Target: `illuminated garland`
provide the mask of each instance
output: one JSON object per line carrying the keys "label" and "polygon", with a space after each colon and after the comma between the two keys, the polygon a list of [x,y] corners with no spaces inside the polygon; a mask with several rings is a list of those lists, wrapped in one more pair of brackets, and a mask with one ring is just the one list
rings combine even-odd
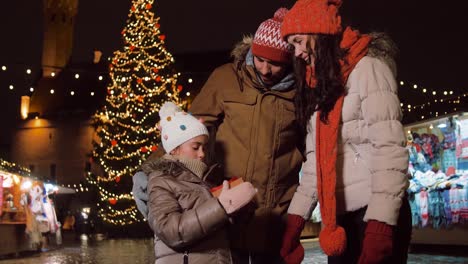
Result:
{"label": "illuminated garland", "polygon": [[14,163],[9,162],[2,159],[0,159],[0,170],[13,174],[15,174],[21,176],[31,177],[31,171],[27,168]]}
{"label": "illuminated garland", "polygon": [[[468,97],[468,93],[464,92],[455,92],[452,90],[438,90],[421,87],[416,84],[411,85],[410,87],[406,86],[405,82],[400,81],[400,86],[404,87],[420,93],[423,99],[424,97],[426,102],[412,103],[401,103],[400,105],[403,113],[408,115],[413,114],[411,115],[417,119],[415,120],[422,120],[434,117],[452,112],[456,112],[461,110],[466,103],[462,102]],[[433,107],[438,106],[438,109]],[[418,114],[418,117],[414,116]]]}

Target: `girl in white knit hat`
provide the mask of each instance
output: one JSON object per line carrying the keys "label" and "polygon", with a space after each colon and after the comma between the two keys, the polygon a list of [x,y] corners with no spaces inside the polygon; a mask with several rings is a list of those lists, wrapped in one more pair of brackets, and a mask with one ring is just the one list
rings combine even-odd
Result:
{"label": "girl in white knit hat", "polygon": [[161,120],[159,124],[162,144],[167,154],[159,159],[145,162],[142,166],[143,171],[148,175],[148,192],[149,196],[147,220],[155,235],[155,252],[157,264],[172,263],[232,263],[231,255],[225,227],[229,224],[229,216],[250,202],[256,192],[252,184],[245,182],[230,190],[228,181],[224,181],[221,193],[218,197],[214,197],[210,190],[210,186],[206,181],[211,171],[204,162],[208,133],[207,129],[201,122],[191,115],[183,111],[172,102],[165,102],[161,108],[159,114]]}

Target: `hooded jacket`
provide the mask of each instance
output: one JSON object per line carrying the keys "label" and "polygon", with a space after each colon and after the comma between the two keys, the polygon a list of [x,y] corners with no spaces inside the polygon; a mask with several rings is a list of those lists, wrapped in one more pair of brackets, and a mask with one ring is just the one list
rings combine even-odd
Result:
{"label": "hooded jacket", "polygon": [[279,252],[285,215],[298,183],[298,175],[303,158],[300,148],[301,139],[298,131],[293,100],[294,94],[292,72],[276,85],[268,89],[258,79],[251,61],[251,38],[246,38],[233,49],[234,62],[221,66],[215,70],[191,105],[190,112],[194,115],[204,119],[205,123],[215,136],[209,138],[215,138],[213,156],[216,162],[224,166],[224,174],[225,178],[240,177],[250,182],[259,190],[254,200],[253,212],[241,211],[238,218],[234,219],[234,224],[230,231],[230,240],[233,248],[257,252]]}
{"label": "hooded jacket", "polygon": [[[343,214],[368,206],[364,220],[374,219],[392,225],[396,225],[403,197],[408,186],[408,180],[406,174],[408,163],[408,155],[404,146],[406,141],[401,121],[402,116],[395,77],[396,73],[395,63],[392,56],[396,53],[392,41],[382,34],[374,33],[367,55],[360,60],[350,74],[345,87],[347,93],[344,99],[338,136],[336,170],[336,214]],[[308,125],[308,133],[306,139],[306,154],[307,160],[303,166],[303,177],[291,204],[287,212],[308,218],[317,203],[316,154],[315,147],[317,111],[311,118]]]}
{"label": "hooded jacket", "polygon": [[184,257],[188,258],[188,264],[203,264],[207,263],[228,264],[232,263],[226,227],[229,223],[227,215],[217,198],[213,197],[210,191],[210,186],[204,181],[211,173],[211,169],[201,178],[187,168],[181,163],[165,155],[160,159],[147,161],[142,166],[143,171],[148,175],[148,191],[149,195],[148,208],[148,222],[154,233],[154,243],[156,264],[184,263]]}

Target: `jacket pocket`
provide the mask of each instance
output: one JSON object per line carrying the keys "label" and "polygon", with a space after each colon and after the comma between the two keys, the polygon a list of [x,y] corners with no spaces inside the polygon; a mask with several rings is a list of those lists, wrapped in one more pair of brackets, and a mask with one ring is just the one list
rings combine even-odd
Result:
{"label": "jacket pocket", "polygon": [[297,126],[294,106],[292,102],[284,102],[282,105],[282,114],[281,118],[282,118],[281,122],[282,126],[281,130],[287,132],[294,132],[297,130]]}
{"label": "jacket pocket", "polygon": [[249,117],[253,117],[254,110],[254,106],[257,101],[257,96],[253,94],[243,93],[226,93],[224,100],[224,111],[225,117],[232,120],[236,120],[240,118],[245,120]]}
{"label": "jacket pocket", "polygon": [[229,91],[231,92],[225,92],[223,98],[224,96],[223,101],[226,103],[235,103],[248,105],[252,105],[256,103],[257,99],[257,93],[249,92],[235,92]]}

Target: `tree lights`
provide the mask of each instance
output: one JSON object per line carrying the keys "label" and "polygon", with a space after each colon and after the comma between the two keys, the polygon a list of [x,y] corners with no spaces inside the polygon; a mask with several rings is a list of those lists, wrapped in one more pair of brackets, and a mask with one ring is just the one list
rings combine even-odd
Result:
{"label": "tree lights", "polygon": [[165,48],[164,43],[165,37],[159,30],[159,20],[150,9],[153,5],[153,0],[133,0],[126,26],[121,32],[125,45],[122,50],[114,52],[113,57],[109,59],[109,83],[107,89],[106,101],[102,109],[95,114],[94,119],[96,127],[97,139],[93,144],[92,161],[102,168],[103,175],[88,174],[88,183],[95,186],[99,196],[98,207],[99,216],[103,221],[113,225],[126,225],[143,221],[142,217],[137,210],[130,190],[132,185],[131,177],[139,168],[141,164],[152,152],[156,151],[159,140],[159,132],[155,127],[159,120],[158,111],[163,102],[171,100],[183,107],[187,104],[179,98],[179,94],[183,89],[177,82],[178,74],[174,69],[174,60],[172,56]]}

